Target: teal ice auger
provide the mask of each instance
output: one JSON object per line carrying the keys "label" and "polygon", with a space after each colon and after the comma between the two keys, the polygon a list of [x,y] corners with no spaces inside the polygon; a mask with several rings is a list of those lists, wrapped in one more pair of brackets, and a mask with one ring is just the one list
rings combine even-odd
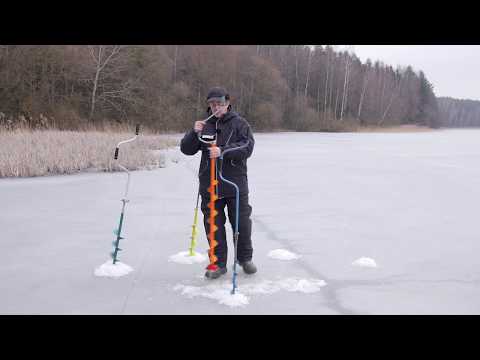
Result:
{"label": "teal ice auger", "polygon": [[235,204],[236,208],[235,217],[235,221],[234,244],[234,259],[232,281],[232,288],[231,295],[235,294],[235,291],[237,287],[236,279],[237,275],[236,266],[238,261],[237,258],[237,248],[239,233],[238,229],[239,217],[239,187],[235,183],[224,178],[222,173],[223,167],[223,159],[225,154],[229,152],[241,149],[249,145],[248,139],[247,142],[240,146],[228,149],[222,152],[220,157],[221,163],[220,162],[219,176],[221,180],[235,187],[236,193],[236,200]]}
{"label": "teal ice auger", "polygon": [[[117,236],[116,240],[112,243],[114,247],[114,251],[110,254],[113,260],[113,264],[116,264],[118,251],[123,250],[119,248],[119,243],[121,239],[125,239],[121,235],[121,233],[124,217],[126,203],[130,201],[127,198],[129,185],[130,181],[130,173],[128,169],[123,166],[119,163],[117,163],[118,167],[127,172],[127,182],[126,187],[125,194],[123,199],[121,199],[122,203],[122,208],[118,228],[114,230],[114,234]],[[133,141],[138,137],[140,125],[137,123],[136,129],[135,136],[132,138],[118,143],[116,149],[115,148],[114,160],[118,160],[119,148],[121,145]]]}

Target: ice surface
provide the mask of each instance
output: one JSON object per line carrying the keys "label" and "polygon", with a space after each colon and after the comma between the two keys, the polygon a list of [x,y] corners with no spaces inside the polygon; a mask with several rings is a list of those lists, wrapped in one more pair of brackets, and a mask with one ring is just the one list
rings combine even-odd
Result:
{"label": "ice surface", "polygon": [[[480,314],[480,246],[478,226],[478,205],[480,201],[480,134],[478,130],[443,130],[419,133],[255,133],[255,149],[248,163],[252,223],[253,259],[259,270],[252,278],[238,271],[238,296],[231,298],[231,269],[233,253],[231,227],[227,220],[229,275],[215,284],[202,281],[206,263],[180,264],[169,257],[189,248],[197,195],[199,156],[171,156],[165,167],[156,170],[132,172],[120,247],[119,260],[136,270],[111,282],[92,274],[112,250],[113,230],[117,226],[127,177],[125,173],[101,173],[21,179],[0,179],[0,229],[0,314],[379,314]],[[301,257],[292,261],[275,261],[267,255],[274,249],[288,249]],[[374,271],[362,271],[351,263],[362,255],[380,262]],[[199,248],[209,248],[199,210],[197,243]],[[196,295],[194,301],[181,292],[186,289]],[[178,291],[171,290],[176,284],[182,284]],[[178,147],[171,154],[178,154]]]}

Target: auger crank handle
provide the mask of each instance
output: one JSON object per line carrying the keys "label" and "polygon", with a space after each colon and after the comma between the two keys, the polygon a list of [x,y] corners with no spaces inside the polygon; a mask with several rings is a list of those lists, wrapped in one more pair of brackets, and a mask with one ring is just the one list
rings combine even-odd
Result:
{"label": "auger crank handle", "polygon": [[130,142],[136,139],[139,134],[140,128],[140,124],[137,124],[136,126],[135,133],[135,137],[132,138],[124,141],[119,142],[115,150],[114,159],[116,160],[118,159],[119,149],[120,145]]}

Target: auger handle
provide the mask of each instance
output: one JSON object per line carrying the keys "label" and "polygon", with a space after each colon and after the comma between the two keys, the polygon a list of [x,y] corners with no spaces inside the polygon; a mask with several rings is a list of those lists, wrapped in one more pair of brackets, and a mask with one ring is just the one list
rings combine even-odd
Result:
{"label": "auger handle", "polygon": [[[200,131],[197,136],[199,141],[208,144],[215,144],[216,142],[216,134],[214,135],[214,139],[212,140],[203,140],[202,137],[202,131]],[[221,110],[217,110],[216,112],[210,115],[210,116],[203,120],[204,121],[206,122],[207,121],[218,113]]]}
{"label": "auger handle", "polygon": [[114,159],[116,160],[118,159],[119,149],[120,145],[130,142],[134,140],[138,137],[140,128],[140,124],[137,124],[136,127],[135,131],[135,135],[133,138],[123,141],[119,142],[115,150]]}
{"label": "auger handle", "polygon": [[248,140],[243,144],[237,147],[227,149],[222,152],[220,158],[221,159],[223,160],[224,155],[227,153],[244,148],[248,146],[250,141]]}

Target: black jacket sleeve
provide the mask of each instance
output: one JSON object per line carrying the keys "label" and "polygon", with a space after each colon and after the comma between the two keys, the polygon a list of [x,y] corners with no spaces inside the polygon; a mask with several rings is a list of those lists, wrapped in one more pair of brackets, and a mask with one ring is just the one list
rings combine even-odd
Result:
{"label": "black jacket sleeve", "polygon": [[224,159],[228,159],[241,160],[246,159],[251,156],[255,143],[251,129],[247,121],[242,119],[239,125],[237,135],[233,142],[231,142],[221,148],[221,151],[224,152],[229,149],[245,145],[248,140],[248,145],[242,148],[237,150],[233,150],[224,155]]}
{"label": "black jacket sleeve", "polygon": [[182,153],[186,155],[194,155],[199,151],[201,147],[201,143],[198,138],[197,133],[193,130],[189,130],[191,131],[187,132],[181,141],[180,148]]}

